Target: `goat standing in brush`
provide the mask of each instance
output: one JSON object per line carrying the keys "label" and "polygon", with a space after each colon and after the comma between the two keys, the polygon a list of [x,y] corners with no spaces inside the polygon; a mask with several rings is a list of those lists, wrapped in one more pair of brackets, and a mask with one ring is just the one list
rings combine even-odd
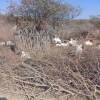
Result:
{"label": "goat standing in brush", "polygon": [[67,44],[69,44],[71,46],[76,46],[77,45],[77,41],[72,38],[71,37]]}
{"label": "goat standing in brush", "polygon": [[58,38],[53,38],[53,42],[56,44],[59,43],[57,44],[61,44],[61,40],[58,36]]}
{"label": "goat standing in brush", "polygon": [[22,51],[21,54],[21,58],[24,59],[30,59],[31,58],[29,54],[24,51]]}
{"label": "goat standing in brush", "polygon": [[10,41],[7,41],[6,44],[6,46],[10,47],[11,51],[15,52],[15,43]]}
{"label": "goat standing in brush", "polygon": [[1,47],[2,46],[6,46],[6,42],[0,42]]}
{"label": "goat standing in brush", "polygon": [[85,45],[93,45],[93,41],[91,40],[89,40],[85,42]]}

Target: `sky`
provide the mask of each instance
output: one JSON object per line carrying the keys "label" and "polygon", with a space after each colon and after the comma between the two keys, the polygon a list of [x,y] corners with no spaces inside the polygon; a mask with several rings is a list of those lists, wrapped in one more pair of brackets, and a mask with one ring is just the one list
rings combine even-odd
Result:
{"label": "sky", "polygon": [[[81,14],[75,19],[87,19],[92,15],[99,15],[100,13],[100,0],[59,0],[65,3],[67,3],[67,2],[75,6],[81,6],[82,10]],[[10,0],[0,0],[0,12],[1,12],[5,13],[8,3],[9,2],[6,2]],[[21,0],[13,0],[12,1],[18,2]]]}
{"label": "sky", "polygon": [[8,5],[9,3],[9,1],[13,1],[17,3],[19,3],[20,0],[0,0],[0,11],[1,13],[5,13]]}
{"label": "sky", "polygon": [[100,15],[100,0],[63,0],[64,4],[66,2],[70,3],[75,6],[81,6],[82,10],[82,12],[78,18],[79,19],[86,19],[90,18],[91,15]]}

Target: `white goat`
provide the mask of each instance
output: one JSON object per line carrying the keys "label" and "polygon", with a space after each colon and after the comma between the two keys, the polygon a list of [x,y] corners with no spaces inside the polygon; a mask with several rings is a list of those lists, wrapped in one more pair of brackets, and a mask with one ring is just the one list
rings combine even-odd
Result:
{"label": "white goat", "polygon": [[56,44],[56,46],[60,46],[65,47],[69,45],[66,43],[62,43],[60,44]]}
{"label": "white goat", "polygon": [[96,48],[99,49],[100,49],[100,44],[96,45]]}
{"label": "white goat", "polygon": [[57,43],[56,46],[59,47],[62,45]]}
{"label": "white goat", "polygon": [[5,46],[7,44],[4,42],[0,42],[0,43],[1,46]]}
{"label": "white goat", "polygon": [[81,54],[83,50],[83,44],[80,44],[76,45],[76,54]]}
{"label": "white goat", "polygon": [[61,39],[59,38],[54,38],[53,41],[55,43],[61,43]]}
{"label": "white goat", "polygon": [[85,42],[85,45],[93,45],[93,42],[90,40],[89,40]]}
{"label": "white goat", "polygon": [[69,45],[66,43],[60,43],[62,44],[60,45],[65,47]]}
{"label": "white goat", "polygon": [[68,44],[72,46],[76,46],[77,45],[77,41],[72,38],[68,41]]}
{"label": "white goat", "polygon": [[10,41],[6,41],[6,45],[9,46],[14,45],[14,43]]}
{"label": "white goat", "polygon": [[23,51],[22,50],[21,58],[24,59],[22,58],[27,59],[27,58],[30,59],[31,58],[29,54]]}

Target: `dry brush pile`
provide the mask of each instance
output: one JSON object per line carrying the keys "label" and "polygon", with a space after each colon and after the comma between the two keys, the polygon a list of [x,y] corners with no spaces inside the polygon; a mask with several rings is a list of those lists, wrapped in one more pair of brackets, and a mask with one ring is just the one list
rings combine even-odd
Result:
{"label": "dry brush pile", "polygon": [[55,48],[48,50],[42,57],[38,56],[37,58],[29,59],[27,59],[21,63],[17,63],[16,65],[11,63],[6,57],[0,56],[0,87],[3,92],[10,92],[13,94],[17,94],[24,95],[26,96],[28,100],[32,100],[33,97],[35,100],[48,100],[48,98],[52,100],[71,100],[71,97],[78,95],[78,96],[83,97],[84,97],[84,100],[99,100],[100,91],[100,51],[92,48],[93,49],[85,49],[81,56],[76,56],[72,48],[67,49],[67,48]]}

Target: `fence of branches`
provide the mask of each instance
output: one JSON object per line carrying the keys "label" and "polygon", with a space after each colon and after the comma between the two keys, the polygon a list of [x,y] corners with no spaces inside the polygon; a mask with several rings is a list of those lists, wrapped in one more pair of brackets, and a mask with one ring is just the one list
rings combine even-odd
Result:
{"label": "fence of branches", "polygon": [[22,51],[22,50],[25,51],[30,52],[30,53],[34,52],[34,50],[38,51],[42,51],[46,49],[48,47],[49,49],[50,45],[51,41],[52,43],[52,36],[50,32],[40,31],[39,33],[37,30],[30,28],[32,29],[25,28],[21,28],[17,30],[15,34],[15,42],[17,46],[18,49]]}

